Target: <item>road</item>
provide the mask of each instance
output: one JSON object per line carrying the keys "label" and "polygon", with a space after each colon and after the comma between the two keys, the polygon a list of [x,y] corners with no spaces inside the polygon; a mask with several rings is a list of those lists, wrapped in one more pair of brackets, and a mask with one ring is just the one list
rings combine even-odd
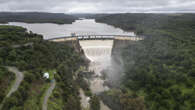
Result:
{"label": "road", "polygon": [[16,67],[7,67],[7,68],[9,71],[14,73],[16,77],[15,83],[14,84],[9,92],[6,97],[10,97],[12,93],[16,91],[20,85],[24,77],[23,73],[19,71]]}
{"label": "road", "polygon": [[[14,92],[18,90],[16,89],[18,89],[20,85],[23,80],[24,76],[22,72],[21,72],[15,67],[6,67],[8,70],[9,71],[15,74],[16,79],[15,80],[15,81],[10,90],[6,96],[6,98],[10,97],[13,92],[14,94]],[[2,109],[3,104],[5,100],[0,104],[0,110]]]}
{"label": "road", "polygon": [[42,106],[42,110],[47,110],[47,109],[48,103],[47,105],[48,100],[52,93],[52,92],[56,85],[56,81],[54,79],[51,83],[51,85],[48,89],[44,98],[44,101]]}

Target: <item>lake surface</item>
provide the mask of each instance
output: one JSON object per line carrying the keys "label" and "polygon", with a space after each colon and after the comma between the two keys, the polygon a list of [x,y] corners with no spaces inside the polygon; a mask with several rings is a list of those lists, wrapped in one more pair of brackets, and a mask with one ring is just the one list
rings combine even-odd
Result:
{"label": "lake surface", "polygon": [[96,34],[103,35],[130,35],[134,36],[134,33],[132,32],[126,32],[121,29],[117,28],[114,27],[106,24],[100,23],[96,23],[94,19],[86,19],[82,20],[77,20],[71,24],[65,24],[61,25],[50,23],[36,23],[30,24],[32,23],[13,22],[8,23],[7,25],[12,25],[21,26],[26,28],[30,31],[34,32],[35,33],[42,34],[44,37],[44,39],[54,38],[57,37],[69,36],[72,34],[70,33],[75,33],[78,35]]}

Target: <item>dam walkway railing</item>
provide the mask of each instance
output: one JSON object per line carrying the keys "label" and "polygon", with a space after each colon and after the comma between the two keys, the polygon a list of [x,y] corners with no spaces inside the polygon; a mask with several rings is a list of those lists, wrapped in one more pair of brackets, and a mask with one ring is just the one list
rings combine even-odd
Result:
{"label": "dam walkway railing", "polygon": [[75,36],[67,36],[57,37],[49,39],[46,40],[53,41],[60,41],[75,40],[111,40],[115,39],[128,40],[141,40],[144,38],[140,36],[121,35],[77,35]]}

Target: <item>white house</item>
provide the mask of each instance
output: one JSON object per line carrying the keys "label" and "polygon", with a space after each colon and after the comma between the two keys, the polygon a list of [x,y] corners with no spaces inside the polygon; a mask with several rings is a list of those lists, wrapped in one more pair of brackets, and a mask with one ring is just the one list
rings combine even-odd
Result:
{"label": "white house", "polygon": [[47,79],[49,79],[49,73],[47,72],[45,73],[44,73],[43,77]]}

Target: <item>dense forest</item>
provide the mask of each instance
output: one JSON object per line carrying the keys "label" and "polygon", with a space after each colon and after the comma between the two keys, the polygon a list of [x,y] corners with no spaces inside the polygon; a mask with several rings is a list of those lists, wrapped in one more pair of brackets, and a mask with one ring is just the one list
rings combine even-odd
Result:
{"label": "dense forest", "polygon": [[127,31],[135,31],[138,35],[145,36],[145,39],[141,41],[130,42],[125,48],[121,49],[121,56],[123,60],[125,72],[121,82],[120,87],[109,91],[102,95],[102,99],[114,110],[194,110],[195,106],[195,49],[195,14],[115,14],[107,16],[101,18],[97,18],[95,21],[109,24],[123,29]]}
{"label": "dense forest", "polygon": [[61,13],[52,13],[36,12],[0,12],[0,23],[17,22],[35,23],[48,23],[65,24],[71,24],[73,22],[77,19],[79,18],[73,16]]}
{"label": "dense forest", "polygon": [[70,14],[72,15],[79,18],[91,19],[95,19],[100,18],[106,16],[110,15],[108,14],[102,14],[104,13],[100,14],[95,14],[89,13],[91,14],[87,13],[85,14]]}
{"label": "dense forest", "polygon": [[[27,32],[25,28],[14,26],[0,26],[0,38],[4,40],[0,41],[1,48],[0,46],[0,89],[1,87],[0,96],[0,103],[4,102],[3,103],[2,110],[41,110],[44,95],[47,89],[55,77],[56,81],[56,87],[55,91],[52,96],[57,99],[55,104],[54,102],[49,105],[55,107],[52,109],[56,109],[56,103],[61,102],[57,104],[57,109],[62,110],[80,110],[81,108],[80,104],[79,89],[77,82],[73,77],[75,77],[76,72],[81,66],[86,64],[84,60],[80,56],[81,53],[76,52],[73,47],[69,46],[65,43],[56,43],[48,41],[43,40],[41,35],[36,34]],[[14,74],[9,72],[6,67],[15,67],[22,71],[24,75],[24,79],[16,92],[15,92],[9,97],[5,97],[8,92],[11,85],[14,80]],[[46,80],[43,76],[44,72],[50,72],[50,79]],[[24,44],[28,44],[30,41],[30,45],[22,45]]]}

